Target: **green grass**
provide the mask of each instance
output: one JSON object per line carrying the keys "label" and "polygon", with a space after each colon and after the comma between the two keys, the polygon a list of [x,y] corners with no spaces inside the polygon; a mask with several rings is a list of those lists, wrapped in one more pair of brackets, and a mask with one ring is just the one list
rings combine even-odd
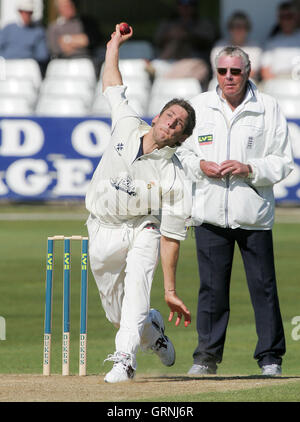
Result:
{"label": "green grass", "polygon": [[[175,400],[179,402],[299,402],[300,391],[300,387],[299,383],[264,387],[258,387],[249,389],[220,392],[214,392],[183,395],[179,395],[175,397]],[[143,401],[156,402],[166,402],[171,401],[169,396],[165,396],[153,397]]]}
{"label": "green grass", "polygon": [[[86,234],[84,220],[73,221],[63,220],[50,221],[37,220],[33,221],[0,221],[0,315],[6,319],[6,341],[0,341],[0,373],[42,373],[42,359],[45,292],[46,257],[47,236],[55,234]],[[292,340],[291,333],[294,326],[290,323],[293,317],[300,314],[299,302],[300,292],[299,276],[300,272],[300,244],[299,240],[300,224],[285,224],[277,223],[274,228],[274,243],[279,295],[286,336],[287,350],[283,363],[283,374],[287,376],[300,376],[299,341]],[[231,285],[231,312],[224,353],[223,361],[218,370],[218,376],[233,374],[248,376],[261,373],[253,357],[256,341],[254,318],[239,250],[236,250]],[[182,243],[180,259],[178,266],[177,283],[178,293],[192,312],[192,325],[186,328],[182,325],[176,328],[173,323],[167,323],[167,333],[173,340],[177,353],[176,366],[169,368],[161,367],[155,356],[141,353],[138,356],[138,372],[148,374],[185,374],[192,363],[192,354],[197,342],[196,327],[196,312],[198,288],[199,284],[194,241],[192,232],[186,241]],[[89,272],[88,359],[88,374],[104,374],[107,368],[102,364],[108,353],[114,352],[114,338],[116,331],[106,320],[92,275]],[[291,385],[258,388],[254,390],[223,393],[200,394],[194,397],[182,397],[182,400],[213,401],[225,401],[229,400],[254,401],[261,397],[272,397],[276,401],[287,399],[292,401],[300,398],[296,385]],[[61,373],[62,297],[62,245],[56,248],[54,291],[53,342],[52,368],[54,373]],[[80,253],[79,244],[73,247],[72,261],[71,318],[71,373],[78,373],[79,301],[79,291],[80,275],[79,267]],[[168,318],[168,309],[163,299],[163,289],[161,269],[159,266],[153,284],[151,306],[160,309],[164,319]],[[22,212],[38,212],[40,208],[22,206]],[[15,208],[7,206],[4,212],[15,212]],[[62,214],[69,211],[67,206],[58,209]],[[163,400],[171,400],[166,396]],[[49,207],[51,213],[54,207]]]}

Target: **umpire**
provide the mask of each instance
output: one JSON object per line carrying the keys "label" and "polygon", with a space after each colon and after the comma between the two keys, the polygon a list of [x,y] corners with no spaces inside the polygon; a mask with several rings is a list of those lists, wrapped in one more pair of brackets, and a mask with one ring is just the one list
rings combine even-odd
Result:
{"label": "umpire", "polygon": [[196,242],[200,282],[197,319],[198,343],[193,355],[194,363],[188,373],[193,375],[214,374],[222,358],[229,315],[229,289],[235,242],[241,251],[255,317],[258,340],[254,354],[263,375],[275,376],[281,374],[282,357],[285,352],[285,339],[277,292],[273,251],[272,230],[275,204],[272,186],[286,177],[293,170],[293,161],[286,120],[274,98],[259,92],[249,78],[251,66],[248,55],[238,47],[225,47],[216,58],[218,85],[215,91],[200,94],[191,101],[196,111],[196,127],[192,135],[183,145],[178,154],[188,175],[197,184],[193,198],[192,217],[195,223]]}

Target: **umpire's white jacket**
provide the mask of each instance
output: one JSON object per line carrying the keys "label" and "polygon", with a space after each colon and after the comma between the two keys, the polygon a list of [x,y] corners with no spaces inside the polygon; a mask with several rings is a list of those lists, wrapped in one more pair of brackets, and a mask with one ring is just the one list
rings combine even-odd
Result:
{"label": "umpire's white jacket", "polygon": [[[230,119],[225,111],[225,105],[218,88],[214,91],[201,94],[191,100],[196,112],[197,123],[192,135],[181,147],[177,153],[189,177],[196,183],[193,197],[192,216],[195,226],[206,222],[218,226],[230,228],[257,229],[270,229],[274,221],[274,204],[273,185],[286,177],[293,170],[293,161],[287,123],[275,99],[259,92],[253,83],[249,81],[245,101],[235,110]],[[208,178],[200,169],[200,159],[217,162],[219,164],[226,160],[236,160],[246,164],[250,164],[253,170],[252,178],[247,179],[235,176],[225,177],[221,179]]]}
{"label": "umpire's white jacket", "polygon": [[110,104],[112,113],[112,129],[111,140],[94,174],[86,195],[86,206],[92,215],[97,218],[101,224],[115,228],[119,227],[125,224],[142,228],[149,223],[156,223],[159,227],[162,235],[179,240],[184,240],[186,236],[185,219],[190,216],[191,203],[190,196],[183,193],[189,184],[185,184],[185,174],[181,164],[175,153],[177,148],[165,147],[145,155],[142,152],[142,137],[150,130],[150,126],[139,118],[137,114],[131,109],[125,96],[126,86],[121,86],[108,87],[104,93]]}

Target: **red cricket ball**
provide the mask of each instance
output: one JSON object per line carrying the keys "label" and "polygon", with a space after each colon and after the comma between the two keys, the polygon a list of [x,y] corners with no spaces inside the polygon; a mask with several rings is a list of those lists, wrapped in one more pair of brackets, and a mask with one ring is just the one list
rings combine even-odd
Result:
{"label": "red cricket ball", "polygon": [[121,22],[123,23],[120,23],[120,31],[121,35],[125,35],[130,33],[130,29],[129,25],[125,22]]}

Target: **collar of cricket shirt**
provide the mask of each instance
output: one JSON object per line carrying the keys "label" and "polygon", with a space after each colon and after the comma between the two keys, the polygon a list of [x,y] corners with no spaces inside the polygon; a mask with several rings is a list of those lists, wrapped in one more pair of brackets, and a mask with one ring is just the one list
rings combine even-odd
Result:
{"label": "collar of cricket shirt", "polygon": [[177,147],[174,147],[166,146],[160,149],[154,149],[151,153],[147,154],[147,156],[151,156],[152,159],[164,159],[168,160],[172,158],[175,153],[176,153]]}
{"label": "collar of cricket shirt", "polygon": [[[153,159],[154,158],[160,159],[162,158],[167,159],[171,159],[174,154],[176,153],[177,148],[176,146],[174,147],[166,146],[160,149],[155,149],[150,153],[146,155],[151,155]],[[144,122],[140,125],[139,130],[139,134],[140,138],[144,136],[149,130],[149,125]],[[139,146],[141,144],[138,144],[138,148]],[[137,152],[138,154],[138,150],[137,148]]]}
{"label": "collar of cricket shirt", "polygon": [[[250,79],[247,84],[247,89],[245,97],[242,103],[244,111],[251,111],[257,113],[263,113],[265,109],[263,104],[258,95],[258,91],[256,86]],[[207,104],[208,107],[216,109],[221,109],[221,102],[220,94],[221,96],[219,85],[217,85],[216,90],[211,93],[215,94],[210,96]]]}

